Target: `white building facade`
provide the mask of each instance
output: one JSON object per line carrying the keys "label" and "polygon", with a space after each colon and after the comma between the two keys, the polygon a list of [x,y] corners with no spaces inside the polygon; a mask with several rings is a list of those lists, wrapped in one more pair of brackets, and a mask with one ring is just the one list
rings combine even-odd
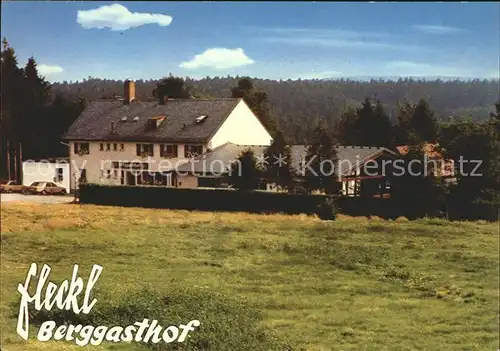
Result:
{"label": "white building facade", "polygon": [[227,142],[242,144],[269,146],[273,138],[242,99],[195,99],[169,100],[153,102],[134,102],[135,87],[133,82],[125,82],[125,95],[129,101],[122,102],[96,101],[91,104],[74,123],[64,137],[69,146],[70,175],[80,174],[80,178],[74,176],[70,176],[70,189],[75,189],[80,182],[116,185],[158,185],[170,187],[191,188],[197,186],[197,178],[186,178],[179,180],[175,173],[168,173],[178,166]]}

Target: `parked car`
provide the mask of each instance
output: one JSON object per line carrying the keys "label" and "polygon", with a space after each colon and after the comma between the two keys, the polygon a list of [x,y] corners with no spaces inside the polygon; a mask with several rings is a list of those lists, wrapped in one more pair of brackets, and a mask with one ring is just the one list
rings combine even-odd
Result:
{"label": "parked car", "polygon": [[13,180],[9,180],[11,181],[7,181],[2,184],[0,184],[0,192],[5,193],[21,193],[24,189],[25,187],[17,182]]}
{"label": "parked car", "polygon": [[34,182],[23,190],[23,193],[28,194],[38,194],[45,195],[49,194],[56,195],[62,195],[67,193],[66,189],[63,187],[59,186],[52,182]]}

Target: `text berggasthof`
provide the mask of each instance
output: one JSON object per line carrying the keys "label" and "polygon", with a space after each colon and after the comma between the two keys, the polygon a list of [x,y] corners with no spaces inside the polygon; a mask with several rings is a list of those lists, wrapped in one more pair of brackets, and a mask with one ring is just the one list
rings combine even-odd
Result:
{"label": "text berggasthof", "polygon": [[[89,344],[98,345],[104,341],[115,342],[146,342],[158,343],[162,341],[166,343],[185,341],[189,332],[200,325],[200,321],[192,320],[185,325],[175,326],[169,326],[165,329],[155,320],[144,319],[126,327],[116,326],[112,327],[85,325],[58,325],[53,321],[46,321],[41,324],[37,336],[38,341],[60,340],[73,341],[81,347]],[[31,278],[37,276],[37,264],[32,262],[24,284],[18,284],[18,291],[21,295],[17,327],[17,332],[23,339],[27,340],[29,336],[29,320],[28,305],[33,302],[35,308],[38,312],[43,308],[49,312],[54,306],[62,310],[71,310],[76,314],[89,314],[97,302],[95,298],[89,302],[91,292],[104,267],[97,265],[93,265],[85,291],[82,306],[79,306],[77,299],[84,289],[84,282],[78,275],[78,265],[74,265],[71,281],[65,280],[59,286],[49,281],[45,290],[45,294],[42,301],[42,292],[50,274],[51,267],[45,264],[40,272],[35,294],[31,297],[28,291],[31,282]]]}

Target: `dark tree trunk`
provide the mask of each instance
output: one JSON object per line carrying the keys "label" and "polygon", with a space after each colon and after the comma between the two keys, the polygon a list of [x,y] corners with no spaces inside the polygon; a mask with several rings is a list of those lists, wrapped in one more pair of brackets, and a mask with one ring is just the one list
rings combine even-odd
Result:
{"label": "dark tree trunk", "polygon": [[15,145],[14,148],[14,173],[15,180],[18,181],[18,166],[17,149],[17,145]]}
{"label": "dark tree trunk", "polygon": [[11,169],[10,152],[10,143],[8,140],[6,144],[7,145],[6,150],[6,163],[7,169],[6,167],[7,173],[7,180],[11,180]]}
{"label": "dark tree trunk", "polygon": [[23,165],[22,148],[22,143],[19,143],[19,166],[20,164],[19,171],[19,176],[18,178],[19,184],[22,184],[23,179]]}

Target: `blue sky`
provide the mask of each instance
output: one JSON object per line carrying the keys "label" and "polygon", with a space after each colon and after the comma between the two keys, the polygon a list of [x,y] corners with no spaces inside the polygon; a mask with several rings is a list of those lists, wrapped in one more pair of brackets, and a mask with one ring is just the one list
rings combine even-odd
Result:
{"label": "blue sky", "polygon": [[357,77],[391,77],[406,76],[429,77],[499,78],[500,5],[494,2],[484,3],[465,2],[447,3],[393,3],[251,2],[225,2],[3,2],[1,30],[17,53],[20,64],[24,64],[32,54],[38,60],[40,70],[49,81],[80,80],[89,76],[112,79],[155,79],[170,74],[200,78],[207,76],[245,75],[274,79]]}

